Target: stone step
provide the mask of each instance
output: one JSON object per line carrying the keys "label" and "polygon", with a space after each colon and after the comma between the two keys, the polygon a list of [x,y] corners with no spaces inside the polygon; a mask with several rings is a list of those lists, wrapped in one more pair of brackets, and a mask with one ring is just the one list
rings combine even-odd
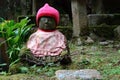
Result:
{"label": "stone step", "polygon": [[102,77],[98,71],[94,69],[83,69],[79,70],[59,70],[55,72],[57,73],[55,73],[58,80],[102,80]]}

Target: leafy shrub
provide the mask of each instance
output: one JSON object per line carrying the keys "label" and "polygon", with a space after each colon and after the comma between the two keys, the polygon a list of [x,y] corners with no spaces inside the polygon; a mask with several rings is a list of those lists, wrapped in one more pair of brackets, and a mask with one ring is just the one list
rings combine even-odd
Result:
{"label": "leafy shrub", "polygon": [[33,24],[29,24],[31,25],[26,24],[31,20],[28,20],[28,18],[25,18],[23,19],[19,22],[15,23],[15,21],[11,20],[4,20],[4,21],[0,23],[0,37],[4,38],[6,41],[5,41],[7,44],[7,48],[8,46],[7,51],[7,52],[11,61],[10,60],[11,63],[15,61],[16,60],[18,60],[18,56],[19,52],[26,40],[29,36],[30,34],[30,30],[33,28],[31,27],[35,25]]}

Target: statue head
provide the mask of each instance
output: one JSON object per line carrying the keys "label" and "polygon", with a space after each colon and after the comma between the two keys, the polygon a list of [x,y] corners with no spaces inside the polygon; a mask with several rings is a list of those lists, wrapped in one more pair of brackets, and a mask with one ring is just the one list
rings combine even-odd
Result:
{"label": "statue head", "polygon": [[54,18],[46,16],[44,16],[40,18],[39,23],[39,28],[43,30],[55,30],[56,28],[56,23],[54,19]]}
{"label": "statue head", "polygon": [[43,7],[39,9],[36,16],[36,20],[37,26],[39,26],[40,29],[46,29],[44,30],[48,29],[46,30],[52,30],[56,28],[56,27],[59,23],[59,14],[58,10],[57,10],[54,8],[50,6],[48,6],[50,5],[46,3]]}

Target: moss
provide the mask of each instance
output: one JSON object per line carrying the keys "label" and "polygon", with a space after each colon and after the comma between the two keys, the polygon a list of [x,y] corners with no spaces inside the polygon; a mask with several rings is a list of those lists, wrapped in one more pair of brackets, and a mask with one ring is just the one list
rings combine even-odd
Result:
{"label": "moss", "polygon": [[114,38],[114,29],[118,26],[116,25],[108,25],[105,23],[103,23],[99,25],[90,26],[90,31],[93,32],[100,37],[104,37],[108,39],[110,39]]}
{"label": "moss", "polygon": [[104,23],[110,25],[114,25],[118,24],[119,26],[120,22],[120,14],[111,14],[105,15],[107,14],[103,15],[105,14],[101,15],[99,15],[99,19],[97,21],[97,25],[104,24]]}
{"label": "moss", "polygon": [[9,73],[12,74],[16,74],[20,72],[20,67],[24,64],[20,63],[15,63],[17,64],[13,64],[13,65],[9,67]]}

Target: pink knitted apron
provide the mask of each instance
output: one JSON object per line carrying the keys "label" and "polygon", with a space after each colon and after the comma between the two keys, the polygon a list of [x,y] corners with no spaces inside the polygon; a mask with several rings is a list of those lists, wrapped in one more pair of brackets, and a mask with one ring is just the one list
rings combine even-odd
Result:
{"label": "pink knitted apron", "polygon": [[64,35],[60,32],[57,30],[50,32],[46,32],[39,29],[37,31],[31,35],[27,43],[27,48],[29,48],[33,54],[34,56],[38,57],[49,56],[53,56],[60,55],[63,50],[66,49],[66,39]]}

